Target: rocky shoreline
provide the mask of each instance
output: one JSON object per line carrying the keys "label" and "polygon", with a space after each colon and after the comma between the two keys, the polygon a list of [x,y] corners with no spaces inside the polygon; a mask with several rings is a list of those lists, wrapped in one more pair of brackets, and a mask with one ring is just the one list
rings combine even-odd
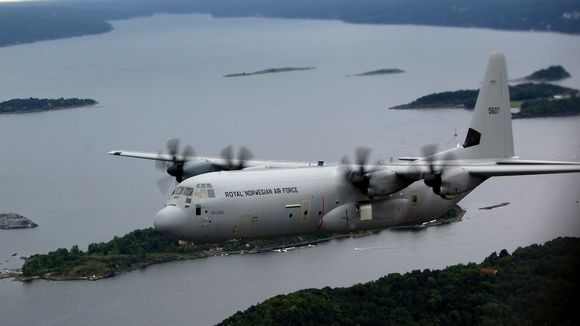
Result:
{"label": "rocky shoreline", "polygon": [[0,229],[25,229],[34,228],[38,227],[38,225],[26,217],[16,213],[0,213]]}

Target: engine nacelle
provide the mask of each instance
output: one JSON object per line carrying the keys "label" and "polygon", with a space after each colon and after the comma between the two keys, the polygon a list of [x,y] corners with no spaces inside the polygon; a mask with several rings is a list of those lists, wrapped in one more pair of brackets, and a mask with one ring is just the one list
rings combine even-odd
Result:
{"label": "engine nacelle", "polygon": [[478,177],[471,175],[466,169],[462,168],[455,168],[457,169],[448,170],[443,173],[442,178],[440,195],[444,197],[452,197],[460,195],[470,191],[483,182],[484,180]]}
{"label": "engine nacelle", "polygon": [[392,169],[387,169],[370,173],[369,178],[368,197],[377,197],[386,196],[393,193],[397,192],[405,188],[411,184],[413,180],[409,180],[399,177]]}
{"label": "engine nacelle", "polygon": [[214,165],[207,161],[203,160],[197,161],[190,161],[186,163],[183,168],[183,179],[185,179],[198,175],[211,172],[219,171],[220,169],[216,168]]}

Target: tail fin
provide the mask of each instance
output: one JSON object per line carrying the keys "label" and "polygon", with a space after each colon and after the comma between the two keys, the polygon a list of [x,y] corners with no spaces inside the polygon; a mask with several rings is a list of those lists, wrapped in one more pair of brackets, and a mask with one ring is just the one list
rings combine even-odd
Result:
{"label": "tail fin", "polygon": [[464,144],[464,158],[476,159],[481,158],[502,158],[514,156],[514,148],[510,107],[509,90],[505,58],[503,54],[492,54],[489,59],[485,77],[479,93],[469,129]]}

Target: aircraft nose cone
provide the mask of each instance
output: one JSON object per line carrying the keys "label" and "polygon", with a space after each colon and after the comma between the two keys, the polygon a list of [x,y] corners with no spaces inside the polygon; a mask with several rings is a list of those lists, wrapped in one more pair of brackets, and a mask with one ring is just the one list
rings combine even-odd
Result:
{"label": "aircraft nose cone", "polygon": [[188,224],[187,214],[183,209],[173,206],[167,206],[159,211],[154,218],[154,228],[158,231],[172,236],[178,238],[182,237],[187,228]]}

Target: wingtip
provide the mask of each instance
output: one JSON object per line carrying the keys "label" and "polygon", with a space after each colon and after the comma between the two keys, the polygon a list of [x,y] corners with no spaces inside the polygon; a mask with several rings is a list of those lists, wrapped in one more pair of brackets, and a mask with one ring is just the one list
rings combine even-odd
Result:
{"label": "wingtip", "polygon": [[123,151],[111,151],[107,153],[109,154],[107,155],[113,155],[120,156],[122,152]]}

